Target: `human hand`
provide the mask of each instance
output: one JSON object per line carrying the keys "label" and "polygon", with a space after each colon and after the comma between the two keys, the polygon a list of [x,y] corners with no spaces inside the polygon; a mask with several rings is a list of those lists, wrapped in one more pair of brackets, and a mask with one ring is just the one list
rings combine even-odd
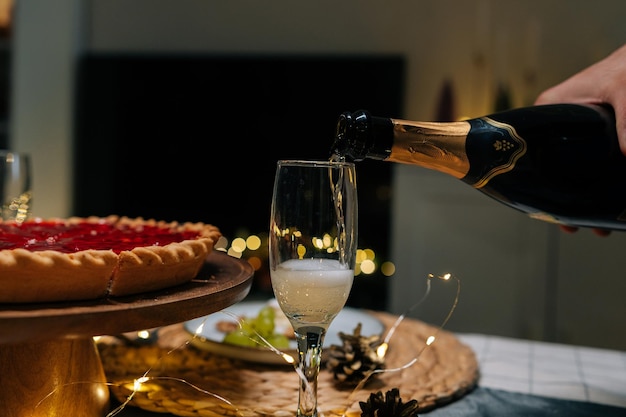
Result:
{"label": "human hand", "polygon": [[[620,149],[626,156],[626,44],[605,58],[575,74],[561,83],[546,90],[539,95],[535,101],[535,105],[565,103],[592,104],[613,107],[616,121],[616,128]],[[604,229],[591,229],[598,236],[609,236],[612,231]],[[577,231],[577,227],[562,225],[560,227],[564,232],[573,233]]]}
{"label": "human hand", "polygon": [[539,95],[535,101],[535,105],[565,103],[592,104],[612,107],[615,114],[617,134],[621,151],[626,155],[626,43],[604,59],[575,74],[561,83],[546,90]]}

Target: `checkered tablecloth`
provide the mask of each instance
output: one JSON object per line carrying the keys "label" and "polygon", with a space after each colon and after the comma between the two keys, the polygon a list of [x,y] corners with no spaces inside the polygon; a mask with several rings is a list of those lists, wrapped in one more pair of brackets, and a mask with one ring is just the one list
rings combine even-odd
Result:
{"label": "checkered tablecloth", "polygon": [[479,385],[483,387],[553,398],[582,401],[622,407],[626,407],[626,352],[594,348],[524,340],[477,334],[461,334],[456,336],[475,351],[480,367],[481,375]]}

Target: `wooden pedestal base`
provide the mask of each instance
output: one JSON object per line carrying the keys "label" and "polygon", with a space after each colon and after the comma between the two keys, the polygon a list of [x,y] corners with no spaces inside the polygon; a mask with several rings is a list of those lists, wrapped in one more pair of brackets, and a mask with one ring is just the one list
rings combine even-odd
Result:
{"label": "wooden pedestal base", "polygon": [[34,343],[28,343],[9,345],[0,345],[0,403],[2,407],[2,415],[9,417],[39,417],[62,416],[105,417],[109,409],[109,391],[97,348],[92,338],[63,339]]}
{"label": "wooden pedestal base", "polygon": [[91,336],[113,334],[168,325],[213,313],[241,301],[248,293],[251,287],[254,270],[247,261],[234,258],[220,251],[213,251],[207,258],[205,265],[193,282],[170,289],[111,300],[105,299],[60,303],[14,305],[0,304],[0,417],[105,417],[109,410],[109,390],[97,348]]}

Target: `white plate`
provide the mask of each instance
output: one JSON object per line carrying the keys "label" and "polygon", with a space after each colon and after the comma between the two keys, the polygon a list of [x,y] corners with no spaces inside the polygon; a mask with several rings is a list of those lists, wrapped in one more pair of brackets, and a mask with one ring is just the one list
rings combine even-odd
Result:
{"label": "white plate", "polygon": [[[201,331],[192,339],[191,343],[198,348],[227,357],[260,363],[275,364],[287,364],[281,356],[267,348],[261,347],[257,348],[232,345],[223,343],[225,333],[218,330],[216,326],[219,321],[229,321],[236,322],[236,317],[254,318],[263,307],[268,305],[268,301],[243,301],[216,313],[191,320],[184,323],[185,330],[192,334],[196,334],[198,328],[203,325]],[[331,345],[342,345],[339,332],[352,334],[358,323],[362,323],[361,334],[365,336],[380,334],[384,331],[384,325],[376,318],[370,314],[361,310],[348,307],[344,307],[331,324],[326,334],[323,346],[327,347]],[[291,340],[289,349],[284,351],[297,359],[296,342]]]}

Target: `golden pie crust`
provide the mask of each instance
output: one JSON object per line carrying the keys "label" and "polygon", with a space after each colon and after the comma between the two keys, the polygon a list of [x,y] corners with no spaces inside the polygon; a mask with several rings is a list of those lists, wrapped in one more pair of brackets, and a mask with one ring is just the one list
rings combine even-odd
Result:
{"label": "golden pie crust", "polygon": [[[52,249],[32,250],[22,248],[0,249],[0,303],[32,303],[97,299],[112,296],[123,296],[158,290],[182,284],[191,280],[196,276],[222,234],[217,227],[206,223],[180,223],[114,216],[103,217],[51,219],[43,221],[58,223],[60,229],[74,225],[106,224],[118,229],[123,229],[137,237],[139,244],[131,249],[118,250],[114,247],[103,249],[86,249],[69,252]],[[142,245],[142,232],[146,226],[156,227],[160,233],[179,235],[185,234],[185,239],[161,245],[153,243]],[[10,224],[0,222],[0,242],[12,238],[4,227]],[[40,218],[23,223],[28,227],[29,222],[42,222]],[[149,235],[145,242],[151,242]]]}

